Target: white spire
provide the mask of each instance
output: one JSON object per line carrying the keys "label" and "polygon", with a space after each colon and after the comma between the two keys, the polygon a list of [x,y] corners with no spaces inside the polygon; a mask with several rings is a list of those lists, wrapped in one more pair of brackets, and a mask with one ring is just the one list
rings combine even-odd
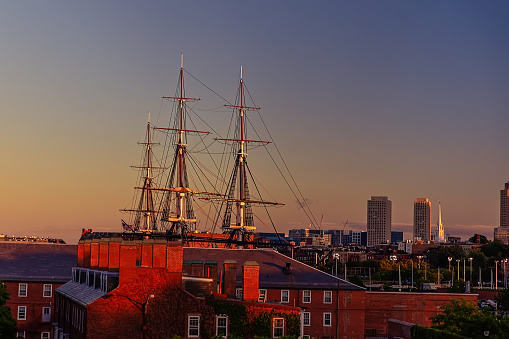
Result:
{"label": "white spire", "polygon": [[438,217],[437,228],[435,238],[435,242],[439,243],[443,243],[446,242],[444,229],[443,226],[441,216],[441,204],[439,199],[438,209],[439,207]]}

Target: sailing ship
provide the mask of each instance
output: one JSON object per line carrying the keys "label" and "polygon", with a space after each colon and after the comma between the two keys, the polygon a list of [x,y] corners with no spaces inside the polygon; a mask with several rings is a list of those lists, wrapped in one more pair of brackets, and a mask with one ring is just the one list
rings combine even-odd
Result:
{"label": "sailing ship", "polygon": [[[152,126],[149,119],[146,129],[145,142],[139,143],[145,147],[142,165],[133,167],[141,171],[140,184],[135,188],[138,193],[134,207],[121,210],[133,214],[129,222],[123,222],[124,231],[154,236],[172,237],[186,242],[191,240],[206,241],[203,236],[197,235],[197,219],[194,206],[204,203],[209,205],[209,213],[204,218],[213,221],[212,234],[218,228],[224,236],[219,239],[228,244],[235,244],[240,248],[252,242],[255,229],[253,206],[282,206],[283,204],[264,200],[258,186],[254,185],[256,190],[255,194],[250,193],[250,183],[256,183],[247,161],[248,145],[267,146],[271,141],[248,139],[249,127],[248,111],[258,111],[258,106],[246,104],[246,87],[244,83],[242,65],[240,71],[240,79],[236,94],[236,99],[232,104],[226,100],[224,107],[233,110],[231,126],[236,126],[231,131],[232,136],[214,138],[214,142],[224,145],[224,149],[233,150],[231,157],[234,161],[227,176],[224,168],[218,167],[215,181],[201,177],[194,180],[190,179],[190,164],[194,165],[193,174],[205,174],[200,162],[194,161],[188,145],[190,135],[195,135],[194,139],[203,145],[202,149],[208,149],[210,145],[205,145],[205,138],[212,133],[188,127],[191,109],[188,103],[200,101],[199,97],[186,96],[183,60],[181,55],[181,64],[175,96],[163,96],[164,100],[173,101],[172,119],[167,128]],[[153,132],[162,132],[166,139],[162,157],[156,162],[153,147],[161,144],[153,141]],[[207,184],[200,188],[190,186],[198,183]],[[217,242],[218,238],[208,237],[209,241]],[[163,164],[158,167],[153,164]],[[222,158],[221,164],[226,163]],[[216,215],[211,218],[210,213]]]}

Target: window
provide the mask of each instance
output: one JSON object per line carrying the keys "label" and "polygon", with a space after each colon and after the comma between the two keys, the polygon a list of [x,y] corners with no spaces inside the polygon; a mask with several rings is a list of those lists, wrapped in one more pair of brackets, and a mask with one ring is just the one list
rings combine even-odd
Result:
{"label": "window", "polygon": [[200,335],[200,316],[188,316],[188,336],[191,337],[199,337]]}
{"label": "window", "polygon": [[50,339],[50,332],[41,332],[41,339]]}
{"label": "window", "polygon": [[242,288],[236,288],[236,299],[242,299]]}
{"label": "window", "polygon": [[284,336],[284,318],[273,318],[273,338],[278,338]]}
{"label": "window", "polygon": [[303,312],[303,324],[304,326],[308,326],[312,325],[310,323],[310,316],[311,316],[310,312]]}
{"label": "window", "polygon": [[25,338],[25,331],[20,331],[16,332],[16,338],[21,338],[19,337],[24,338]]}
{"label": "window", "polygon": [[332,326],[331,321],[331,317],[332,315],[333,314],[325,312],[327,313],[323,313],[323,326]]}
{"label": "window", "polygon": [[302,339],[310,339],[310,336],[308,335],[304,335],[303,334]]}
{"label": "window", "polygon": [[259,297],[258,301],[261,302],[265,302],[266,300],[266,294],[267,290],[265,289],[259,289]]}
{"label": "window", "polygon": [[289,303],[289,290],[282,290],[281,293],[281,303]]}
{"label": "window", "polygon": [[26,320],[26,306],[18,306],[18,309],[17,320]]}
{"label": "window", "polygon": [[43,297],[52,297],[52,285],[50,284],[44,284],[43,291]]}
{"label": "window", "polygon": [[25,283],[20,283],[19,285],[18,296],[21,297],[27,297],[27,284]]}
{"label": "window", "polygon": [[216,316],[216,336],[221,336],[226,338],[228,335],[228,317],[226,316]]}
{"label": "window", "polygon": [[307,290],[303,291],[303,303],[311,303],[311,292],[312,291]]}
{"label": "window", "polygon": [[42,322],[50,322],[51,320],[51,308],[49,307],[43,307],[42,310]]}
{"label": "window", "polygon": [[323,302],[326,304],[328,304],[332,303],[332,291],[324,291],[324,298]]}

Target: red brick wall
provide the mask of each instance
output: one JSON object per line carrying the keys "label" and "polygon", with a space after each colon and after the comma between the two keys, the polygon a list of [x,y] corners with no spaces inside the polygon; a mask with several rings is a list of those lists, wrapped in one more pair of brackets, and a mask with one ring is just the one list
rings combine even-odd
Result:
{"label": "red brick wall", "polygon": [[99,259],[98,266],[100,270],[107,270],[109,263],[109,245],[108,241],[100,241],[99,244]]}
{"label": "red brick wall", "polygon": [[376,336],[387,336],[388,319],[392,318],[415,324],[427,326],[431,325],[430,317],[437,315],[440,311],[440,306],[447,304],[453,299],[457,299],[462,298],[473,301],[477,301],[477,294],[428,293],[392,292],[366,292],[366,310],[365,323],[366,329],[371,329],[376,330]]}

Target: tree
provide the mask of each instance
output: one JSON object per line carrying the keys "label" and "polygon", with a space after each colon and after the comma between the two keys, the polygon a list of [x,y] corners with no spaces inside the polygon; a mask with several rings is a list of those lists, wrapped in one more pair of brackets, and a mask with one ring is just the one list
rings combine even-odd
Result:
{"label": "tree", "polygon": [[9,294],[4,284],[0,282],[0,337],[5,338],[14,338],[16,334],[17,329],[16,322],[12,316],[9,307],[6,306],[6,302],[9,298]]}
{"label": "tree", "polygon": [[487,244],[488,242],[488,240],[485,235],[475,234],[470,238],[469,237],[468,241],[473,243],[477,243],[477,236],[479,235],[480,240],[479,238],[481,244]]}
{"label": "tree", "polygon": [[451,304],[441,306],[443,313],[430,318],[432,321],[432,327],[441,330],[461,335],[470,338],[485,338],[484,332],[489,331],[489,338],[505,338],[507,333],[509,333],[509,321],[507,317],[496,316],[489,312],[480,310],[475,303],[464,299],[458,300],[451,300]]}
{"label": "tree", "polygon": [[507,287],[499,291],[495,298],[498,304],[498,308],[504,311],[509,311],[509,290]]}
{"label": "tree", "polygon": [[507,254],[507,248],[501,243],[497,241],[493,241],[486,244],[480,247],[481,252],[483,252],[487,258],[493,257],[497,259],[501,259],[501,258],[506,256]]}

